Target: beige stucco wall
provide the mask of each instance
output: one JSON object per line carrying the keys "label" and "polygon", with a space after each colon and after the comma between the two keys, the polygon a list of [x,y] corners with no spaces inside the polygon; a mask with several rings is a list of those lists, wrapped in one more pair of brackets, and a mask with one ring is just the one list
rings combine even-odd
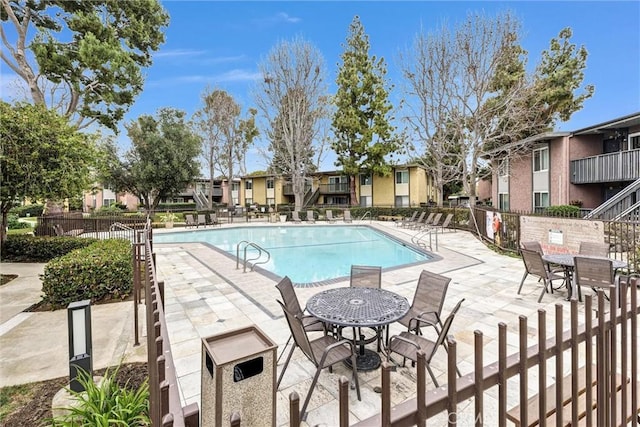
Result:
{"label": "beige stucco wall", "polygon": [[420,203],[426,203],[428,199],[427,194],[427,187],[426,174],[424,169],[416,167],[411,167],[413,168],[409,168],[409,199],[411,206],[419,206]]}
{"label": "beige stucco wall", "polygon": [[253,177],[253,201],[255,204],[259,204],[263,205],[266,204],[266,177]]}
{"label": "beige stucco wall", "polygon": [[578,253],[580,242],[594,242],[603,243],[605,240],[604,229],[604,225],[602,221],[596,221],[576,219],[529,216],[520,216],[520,241],[539,241],[545,253]]}
{"label": "beige stucco wall", "polygon": [[394,190],[395,178],[395,174],[390,174],[392,175],[382,177],[374,174],[373,177],[373,206],[393,206],[395,202],[395,194]]}

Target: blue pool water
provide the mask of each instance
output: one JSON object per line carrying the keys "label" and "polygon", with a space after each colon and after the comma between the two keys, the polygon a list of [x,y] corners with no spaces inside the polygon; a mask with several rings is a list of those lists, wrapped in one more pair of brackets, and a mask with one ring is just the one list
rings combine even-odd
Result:
{"label": "blue pool water", "polygon": [[[298,227],[267,226],[263,227],[245,227],[221,229],[198,230],[154,235],[154,242],[160,243],[183,242],[202,242],[207,243],[235,257],[237,244],[243,240],[253,242],[265,249],[272,255],[269,262],[258,266],[280,277],[289,276],[294,283],[311,283],[349,276],[351,265],[376,265],[384,268],[395,267],[428,261],[430,258],[428,254],[407,246],[372,228],[365,226],[302,226]],[[257,256],[257,252],[250,247],[247,251],[247,259]]]}

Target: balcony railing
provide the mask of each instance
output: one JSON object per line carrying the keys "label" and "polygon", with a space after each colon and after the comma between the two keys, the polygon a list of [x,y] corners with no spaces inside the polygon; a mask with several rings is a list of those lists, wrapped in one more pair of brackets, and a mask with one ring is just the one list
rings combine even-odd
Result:
{"label": "balcony railing", "polygon": [[[283,187],[283,194],[289,196],[295,195],[294,194],[293,189],[293,185],[291,184],[284,184]],[[306,194],[311,188],[311,186],[309,185],[305,185],[304,193]]]}
{"label": "balcony railing", "polygon": [[349,193],[350,189],[349,188],[349,183],[332,183],[330,184],[323,184],[319,185],[321,194],[340,194]]}
{"label": "balcony railing", "polygon": [[605,154],[571,161],[571,183],[576,184],[603,183],[607,182],[634,181],[640,177],[640,149],[625,151]]}

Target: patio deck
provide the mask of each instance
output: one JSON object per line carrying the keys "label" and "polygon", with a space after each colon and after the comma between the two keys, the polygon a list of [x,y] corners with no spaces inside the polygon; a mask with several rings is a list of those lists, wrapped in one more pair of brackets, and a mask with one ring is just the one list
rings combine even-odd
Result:
{"label": "patio deck", "polygon": [[[158,277],[165,282],[165,310],[171,346],[184,405],[194,402],[200,404],[201,338],[255,323],[281,347],[289,336],[289,328],[275,300],[280,297],[275,287],[276,282],[257,272],[242,273],[229,258],[200,243],[156,244]],[[453,278],[448,290],[443,313],[448,313],[461,297],[466,299],[450,330],[457,342],[459,368],[463,375],[473,371],[473,343],[475,330],[483,331],[485,339],[485,364],[497,361],[497,326],[500,321],[508,324],[509,354],[517,350],[518,316],[525,315],[534,326],[539,308],[553,314],[555,304],[570,305],[564,299],[566,292],[547,294],[540,305],[536,302],[540,289],[534,277],[528,278],[520,296],[516,294],[524,269],[521,259],[494,253],[467,231],[439,233],[439,248],[435,252],[441,259],[420,265],[382,272],[382,287],[411,299],[422,268]],[[323,372],[308,408],[307,425],[338,425],[338,378],[342,375],[351,376],[347,368],[340,366],[333,373]],[[288,426],[288,395],[296,390],[303,399],[306,394],[315,368],[297,351],[285,375],[277,397],[277,426]],[[350,393],[350,422],[354,423],[380,412],[380,395],[373,390],[380,382],[380,369],[360,374],[362,401],[357,400],[354,393]],[[393,405],[415,396],[415,369],[409,366],[400,368],[392,375]],[[413,233],[386,222],[364,222],[409,242]],[[485,398],[485,425],[496,425],[497,403],[490,391]],[[431,364],[440,383],[446,383],[446,355],[441,349]],[[302,306],[317,290],[348,285],[348,280],[320,288],[316,287],[296,289]],[[458,406],[459,425],[470,425],[473,418],[473,403]],[[516,386],[511,391],[514,405],[518,403]],[[402,327],[396,324],[391,326],[391,333],[402,331]],[[554,318],[550,314],[546,319],[551,332]],[[537,383],[530,382],[531,393],[537,392]],[[428,378],[427,391],[435,387]]]}

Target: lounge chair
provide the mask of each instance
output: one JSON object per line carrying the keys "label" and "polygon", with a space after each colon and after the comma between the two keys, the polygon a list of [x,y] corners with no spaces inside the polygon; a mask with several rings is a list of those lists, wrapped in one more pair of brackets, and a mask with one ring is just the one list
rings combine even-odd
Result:
{"label": "lounge chair", "polygon": [[403,358],[411,360],[416,363],[418,350],[422,350],[426,356],[426,367],[432,379],[435,386],[440,387],[430,366],[431,360],[441,345],[446,348],[446,338],[454,318],[464,300],[465,299],[461,299],[454,308],[445,320],[441,330],[438,334],[436,341],[432,341],[417,334],[409,331],[401,333],[390,338],[387,355],[388,361],[393,361],[390,354],[395,353],[401,355]]}
{"label": "lounge chair", "polygon": [[299,216],[299,212],[297,211],[293,211],[292,214],[292,218],[295,223],[299,223],[298,224],[302,222]]}
{"label": "lounge chair", "polygon": [[193,215],[194,214],[185,214],[185,219],[186,227],[197,227],[198,225]]}
{"label": "lounge chair", "polygon": [[197,226],[203,225],[201,226],[206,227],[207,224],[206,219],[206,215],[204,214],[198,214],[197,219]]}
{"label": "lounge chair", "polygon": [[314,212],[313,210],[309,210],[308,209],[307,214],[306,222],[313,224],[315,224]]}
{"label": "lounge chair", "polygon": [[451,212],[445,217],[445,219],[441,225],[432,225],[430,228],[437,230],[435,231],[440,230],[442,232],[448,227],[454,216]]}
{"label": "lounge chair", "polygon": [[217,216],[215,213],[211,213],[209,214],[210,220],[208,224],[215,226],[216,225],[221,225],[219,221],[217,220]]}
{"label": "lounge chair", "polygon": [[65,236],[76,237],[80,235],[84,232],[84,228],[77,229],[73,229],[65,232],[61,224],[55,224],[53,227],[56,236]]}
{"label": "lounge chair", "polygon": [[418,212],[417,210],[413,212],[412,216],[408,219],[404,219],[396,222],[396,226],[404,227],[408,224],[413,222],[416,219]]}
{"label": "lounge chair", "polygon": [[345,209],[343,212],[343,222],[346,223],[351,223],[353,222],[351,216],[350,210],[349,209]]}
{"label": "lounge chair", "polygon": [[326,210],[326,218],[329,223],[335,223],[336,221],[334,217],[333,216],[332,210]]}
{"label": "lounge chair", "polygon": [[402,224],[401,223],[401,227],[406,228],[411,228],[415,227],[423,222],[424,219],[426,214],[426,210],[420,213],[420,214],[417,218],[412,221],[407,221],[406,223]]}
{"label": "lounge chair", "polygon": [[439,213],[438,213],[433,216],[431,221],[429,221],[429,217],[423,224],[416,224],[418,225],[410,228],[414,229],[417,229],[422,230],[435,227],[438,226],[440,220],[443,214],[441,212]]}

